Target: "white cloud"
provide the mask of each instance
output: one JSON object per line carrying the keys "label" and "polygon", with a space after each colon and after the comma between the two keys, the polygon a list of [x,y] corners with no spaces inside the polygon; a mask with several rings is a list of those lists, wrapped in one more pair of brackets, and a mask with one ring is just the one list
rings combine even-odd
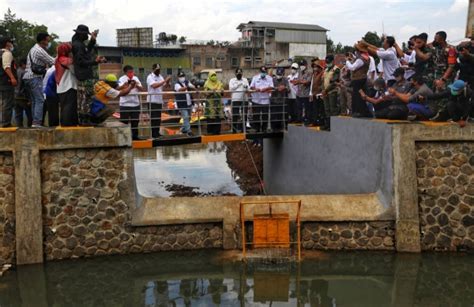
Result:
{"label": "white cloud", "polygon": [[449,9],[449,12],[452,13],[456,13],[464,11],[467,9],[469,0],[454,0],[452,4]]}
{"label": "white cloud", "polygon": [[[1,0],[0,5],[1,14],[9,7],[21,18],[48,26],[50,31],[58,34],[61,40],[69,40],[73,34],[72,30],[80,23],[86,24],[92,29],[100,29],[99,41],[100,45],[116,45],[116,28],[152,26],[155,35],[162,31],[193,39],[236,40],[241,34],[235,29],[239,23],[251,20],[260,20],[318,24],[330,30],[329,35],[335,42],[351,45],[368,31],[382,32],[382,21],[388,34],[394,34],[398,40],[405,40],[413,34],[423,31],[464,28],[466,20],[464,10],[468,0],[438,0],[434,6],[432,1],[380,0],[353,1],[349,0],[299,0],[296,5],[286,0],[262,0],[258,1],[244,0],[238,2],[230,0],[171,1],[117,0]],[[439,11],[445,13],[430,20],[423,16],[433,16]],[[456,34],[447,32],[450,37],[459,36],[457,29]],[[432,30],[429,25],[437,27]],[[420,10],[424,13],[421,17]]]}

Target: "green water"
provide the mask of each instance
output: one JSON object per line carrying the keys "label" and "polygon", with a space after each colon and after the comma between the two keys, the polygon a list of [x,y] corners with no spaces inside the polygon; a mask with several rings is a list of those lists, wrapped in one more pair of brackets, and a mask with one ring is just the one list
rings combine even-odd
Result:
{"label": "green water", "polygon": [[321,255],[314,259],[304,261],[299,265],[281,265],[245,264],[221,260],[222,252],[216,251],[206,252],[180,252],[108,257],[73,261],[53,262],[42,265],[19,267],[0,278],[0,306],[241,306],[470,306],[474,306],[474,256],[445,254],[403,255],[388,253],[332,253]]}

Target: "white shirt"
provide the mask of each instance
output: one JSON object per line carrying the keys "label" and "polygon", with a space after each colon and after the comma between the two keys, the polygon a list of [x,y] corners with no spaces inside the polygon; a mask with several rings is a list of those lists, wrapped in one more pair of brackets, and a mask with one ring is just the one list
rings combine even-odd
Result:
{"label": "white shirt", "polygon": [[289,82],[290,90],[288,98],[291,99],[296,99],[297,87],[297,85],[292,84],[291,81],[299,79],[298,78],[298,73],[294,73],[296,74],[289,74],[287,78]]}
{"label": "white shirt", "polygon": [[369,68],[367,73],[368,79],[372,80],[373,81],[377,78],[376,71],[376,66],[374,58],[371,56],[369,56],[370,63],[369,64]]}
{"label": "white shirt", "polygon": [[57,86],[57,93],[59,94],[64,93],[71,89],[73,89],[77,90],[77,80],[74,74],[74,65],[69,65],[64,71],[64,72],[58,85]]}
{"label": "white shirt", "polygon": [[147,98],[147,102],[164,104],[163,103],[163,96],[161,93],[163,92],[163,88],[164,84],[161,86],[157,88],[153,88],[152,85],[159,83],[164,81],[164,78],[160,75],[156,76],[153,72],[148,75],[147,79],[148,93],[150,94]]}
{"label": "white shirt", "polygon": [[229,82],[229,90],[234,91],[231,96],[232,101],[244,101],[246,95],[245,91],[249,89],[249,84],[247,79],[242,77],[241,81],[236,78],[232,78]]}
{"label": "white shirt", "polygon": [[[416,62],[416,52],[413,51],[410,55],[406,54],[404,54],[403,60],[409,64],[415,64]],[[415,73],[415,71],[413,67],[405,67],[405,76],[404,74],[405,80],[407,80],[412,77]]]}
{"label": "white shirt", "polygon": [[[121,96],[119,102],[120,106],[129,107],[136,107],[140,105],[140,97],[137,95],[127,95],[125,96]],[[119,78],[118,82],[118,86],[121,86],[127,83],[128,83],[129,77],[126,75],[124,75]],[[137,76],[133,76],[132,80],[135,81],[138,86],[141,86],[141,83]],[[139,91],[136,87],[131,90],[129,94],[135,94],[139,93]]]}
{"label": "white shirt", "polygon": [[346,61],[346,68],[350,71],[354,71],[362,67],[364,64],[363,60],[359,58],[357,58],[354,62],[354,63],[349,62],[351,61]]}
{"label": "white shirt", "polygon": [[34,74],[31,69],[31,61],[37,65],[41,65],[45,67],[54,65],[55,59],[48,54],[47,51],[38,44],[35,44],[30,50],[27,56],[27,62],[25,72],[23,79],[28,80],[37,77],[43,77],[40,75]]}
{"label": "white shirt", "polygon": [[[259,73],[258,75],[254,76],[251,82],[250,86],[255,88],[256,89],[262,89],[270,87],[274,88],[273,87],[273,78],[268,75],[264,78],[263,79]],[[266,92],[255,92],[257,93],[252,93],[252,101],[253,103],[266,105],[270,104],[270,98],[271,94]]]}
{"label": "white shirt", "polygon": [[[192,105],[192,101],[191,96],[190,94],[186,93],[187,91],[183,92],[179,92],[179,90],[184,87],[179,83],[177,82],[174,87],[175,92],[178,92],[180,94],[184,94],[185,92],[186,97],[187,105],[190,106]],[[193,84],[189,82],[188,84],[188,88],[194,89],[195,88]]]}
{"label": "white shirt", "polygon": [[394,72],[400,65],[397,55],[396,49],[393,47],[391,47],[387,49],[386,50],[381,48],[377,51],[377,55],[382,61],[383,73],[384,71],[383,77],[385,81],[394,80],[395,78],[393,75]]}

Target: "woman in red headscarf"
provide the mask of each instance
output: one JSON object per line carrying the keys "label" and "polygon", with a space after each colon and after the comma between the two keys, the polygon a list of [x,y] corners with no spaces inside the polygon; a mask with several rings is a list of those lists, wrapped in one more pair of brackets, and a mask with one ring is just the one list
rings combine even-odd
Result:
{"label": "woman in red headscarf", "polygon": [[60,120],[61,126],[73,126],[78,125],[77,100],[77,80],[75,76],[74,71],[72,52],[72,44],[68,42],[66,43],[61,43],[57,49],[57,57],[55,63],[55,70],[56,68],[55,76],[60,105]]}

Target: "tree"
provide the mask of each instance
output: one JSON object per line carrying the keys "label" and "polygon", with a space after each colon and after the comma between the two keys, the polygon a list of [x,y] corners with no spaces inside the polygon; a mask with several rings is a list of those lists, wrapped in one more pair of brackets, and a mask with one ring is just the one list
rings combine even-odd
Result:
{"label": "tree", "polygon": [[353,51],[351,50],[354,49],[350,46],[346,45],[342,45],[342,43],[337,43],[337,45],[334,45],[334,41],[331,38],[327,37],[326,44],[327,54],[344,54],[347,52]]}
{"label": "tree", "polygon": [[186,37],[182,36],[181,36],[178,41],[179,41],[180,44],[182,44],[186,42]]}
{"label": "tree", "polygon": [[[36,43],[36,35],[41,32],[48,32],[48,26],[33,24],[25,20],[16,17],[16,14],[12,13],[11,9],[8,9],[4,16],[3,20],[0,20],[0,36],[12,38],[15,46],[14,56],[18,59],[26,58],[29,51]],[[55,33],[50,33],[52,39],[51,44],[51,48],[47,50],[50,55],[55,55],[58,42],[55,40],[59,38]]]}
{"label": "tree", "polygon": [[364,35],[363,39],[370,44],[375,46],[378,47],[382,47],[382,41],[376,31],[373,32],[369,31]]}

